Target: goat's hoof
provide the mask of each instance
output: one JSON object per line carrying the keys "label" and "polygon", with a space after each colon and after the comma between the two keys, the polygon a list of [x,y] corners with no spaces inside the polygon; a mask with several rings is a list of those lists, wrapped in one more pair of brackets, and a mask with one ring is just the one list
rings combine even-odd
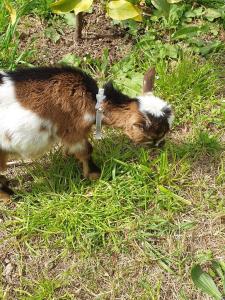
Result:
{"label": "goat's hoof", "polygon": [[0,188],[3,186],[8,186],[9,185],[9,181],[4,175],[0,175]]}
{"label": "goat's hoof", "polygon": [[88,179],[92,180],[96,180],[100,178],[101,174],[100,172],[92,172],[88,174]]}
{"label": "goat's hoof", "polygon": [[11,203],[11,196],[7,193],[3,191],[0,191],[0,202],[4,202],[2,203],[7,204]]}
{"label": "goat's hoof", "polygon": [[6,204],[11,202],[11,197],[14,193],[12,189],[9,186],[9,182],[5,176],[1,175],[0,176],[0,201],[4,203],[6,203]]}

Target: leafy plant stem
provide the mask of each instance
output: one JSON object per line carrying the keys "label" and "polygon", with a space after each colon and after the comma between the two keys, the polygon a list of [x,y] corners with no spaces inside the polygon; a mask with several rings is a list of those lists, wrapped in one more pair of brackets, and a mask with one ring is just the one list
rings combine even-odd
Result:
{"label": "leafy plant stem", "polygon": [[75,40],[78,41],[82,38],[82,31],[83,17],[82,12],[81,12],[77,14],[75,13],[76,26],[75,29]]}

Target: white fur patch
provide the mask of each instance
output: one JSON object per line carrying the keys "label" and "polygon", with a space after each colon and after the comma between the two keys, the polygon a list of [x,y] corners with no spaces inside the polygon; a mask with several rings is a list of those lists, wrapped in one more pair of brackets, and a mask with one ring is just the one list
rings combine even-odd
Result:
{"label": "white fur patch", "polygon": [[161,142],[165,140],[165,137],[162,138],[155,143],[155,146],[158,147]]}
{"label": "white fur patch", "polygon": [[83,119],[86,121],[84,122],[90,123],[94,123],[95,121],[95,115],[89,113],[85,113]]}
{"label": "white fur patch", "polygon": [[73,154],[77,152],[79,152],[83,150],[84,150],[85,146],[84,142],[80,141],[82,142],[75,143],[74,145],[70,146],[67,147],[68,151],[69,154]]}
{"label": "white fur patch", "polygon": [[171,129],[174,118],[174,116],[172,113],[171,115],[168,119],[168,123],[170,128]]}
{"label": "white fur patch", "polygon": [[16,98],[14,82],[8,77],[3,77],[3,84],[0,84],[0,148],[8,152],[14,153],[18,154],[24,158],[34,157],[42,155],[45,151],[49,149],[56,140],[55,128],[52,123],[48,120],[43,119],[33,112],[24,108]]}
{"label": "white fur patch", "polygon": [[[139,108],[142,113],[148,113],[156,117],[160,117],[165,115],[164,114],[163,109],[168,108],[170,108],[170,105],[166,104],[168,103],[166,102],[160,98],[153,95],[151,92],[144,95],[137,97],[137,98],[139,101]],[[174,117],[173,114],[168,118],[168,122],[170,127],[171,128]]]}
{"label": "white fur patch", "polygon": [[140,111],[144,113],[149,113],[155,116],[155,117],[159,117],[164,115],[162,109],[168,106],[166,102],[158,97],[155,96],[151,93],[141,96],[138,97],[138,98],[140,105]]}

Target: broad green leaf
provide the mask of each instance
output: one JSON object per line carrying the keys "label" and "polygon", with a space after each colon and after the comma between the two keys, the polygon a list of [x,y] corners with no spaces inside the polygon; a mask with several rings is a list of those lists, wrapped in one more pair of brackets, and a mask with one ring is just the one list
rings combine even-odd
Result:
{"label": "broad green leaf", "polygon": [[219,262],[222,269],[225,274],[225,262],[223,261],[221,261]]}
{"label": "broad green leaf", "polygon": [[16,11],[10,3],[9,1],[5,0],[4,1],[5,6],[8,11],[10,15],[11,22],[12,26],[16,21],[17,17],[17,15]]}
{"label": "broad green leaf", "polygon": [[141,14],[136,17],[132,19],[138,22],[142,22],[143,19]]}
{"label": "broad green leaf", "polygon": [[202,16],[204,12],[203,7],[199,7],[193,10],[193,11],[196,17]]}
{"label": "broad green leaf", "polygon": [[[130,2],[132,4],[136,5],[140,3],[140,1],[141,0],[128,0],[128,2]],[[144,1],[141,1],[141,3],[142,2]],[[142,4],[143,4],[144,3],[142,3]]]}
{"label": "broad green leaf", "polygon": [[197,287],[203,291],[203,292],[212,297],[216,300],[220,300],[222,299],[222,295],[218,289],[212,278],[205,272],[201,269],[200,265],[196,265],[192,268],[191,273],[191,277],[196,287]]}
{"label": "broad green leaf", "polygon": [[67,65],[70,65],[78,67],[79,66],[81,62],[81,58],[80,58],[77,56],[71,53],[69,53],[64,56],[63,57],[60,61],[59,63]]}
{"label": "broad green leaf", "polygon": [[225,278],[225,273],[223,271],[219,262],[217,261],[212,261],[212,266],[213,268],[217,273],[220,277],[223,282]]}
{"label": "broad green leaf", "polygon": [[184,0],[167,0],[167,2],[171,4],[178,3]]}
{"label": "broad green leaf", "polygon": [[80,1],[81,0],[61,0],[57,1],[51,4],[50,6],[55,14],[56,13],[68,12],[72,11],[75,7]]}
{"label": "broad green leaf", "polygon": [[46,29],[45,32],[45,36],[51,40],[51,41],[55,43],[60,39],[60,34],[52,27],[50,27]]}
{"label": "broad green leaf", "polygon": [[178,30],[173,34],[172,38],[175,39],[181,39],[196,35],[197,33],[201,31],[201,30],[202,29],[197,26],[187,26],[189,27],[184,27],[179,30]]}
{"label": "broad green leaf", "polygon": [[81,13],[79,12],[87,11],[91,6],[93,2],[93,0],[60,0],[56,2],[55,2],[50,5],[53,11],[53,12],[58,13],[69,12],[73,10],[74,10],[76,14]]}
{"label": "broad green leaf", "polygon": [[166,1],[168,0],[151,0],[152,4],[160,11],[162,12],[165,17],[168,17],[170,12],[170,4]]}
{"label": "broad green leaf", "polygon": [[195,9],[191,9],[186,12],[185,13],[185,17],[188,18],[192,18],[202,16],[204,13],[203,8],[201,7]]}
{"label": "broad green leaf", "polygon": [[205,46],[201,48],[200,47],[200,52],[202,55],[206,55],[211,52],[215,50],[216,49],[221,46],[222,42],[221,44],[221,41],[214,41]]}
{"label": "broad green leaf", "polygon": [[72,27],[76,27],[76,19],[74,13],[65,13],[64,16],[64,18],[67,24]]}
{"label": "broad green leaf", "polygon": [[93,3],[93,0],[81,0],[76,6],[74,9],[75,13],[77,14],[81,12],[83,12],[89,10],[89,9]]}
{"label": "broad green leaf", "polygon": [[178,55],[178,50],[176,46],[174,45],[166,44],[165,47],[167,56],[171,57],[172,58],[176,59]]}
{"label": "broad green leaf", "polygon": [[214,21],[214,19],[219,18],[222,16],[221,12],[218,10],[211,8],[207,8],[209,9],[206,9],[205,13],[205,17],[210,21]]}
{"label": "broad green leaf", "polygon": [[131,3],[125,0],[119,0],[117,1],[111,1],[109,2],[107,7],[108,15],[113,19],[117,20],[121,20],[134,19],[138,21],[142,21],[142,12],[138,7]]}

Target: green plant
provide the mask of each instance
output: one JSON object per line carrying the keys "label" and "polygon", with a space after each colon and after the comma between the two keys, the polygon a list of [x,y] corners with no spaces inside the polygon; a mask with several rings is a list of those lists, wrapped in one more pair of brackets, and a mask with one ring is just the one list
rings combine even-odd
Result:
{"label": "green plant", "polygon": [[4,13],[3,13],[5,29],[3,33],[0,36],[0,68],[6,68],[13,69],[17,65],[24,62],[33,52],[25,50],[21,52],[18,51],[19,45],[19,34],[17,30],[17,27],[21,17],[26,9],[26,4],[20,7],[17,11],[8,1],[4,0],[4,5],[2,8]]}
{"label": "green plant", "polygon": [[103,49],[103,53],[101,59],[95,59],[93,58],[89,55],[84,56],[83,58],[79,57],[74,54],[70,53],[66,55],[61,59],[59,63],[62,64],[78,67],[84,70],[90,74],[95,78],[98,79],[99,85],[103,85],[107,80],[109,78],[111,69],[109,57],[109,53],[108,49]]}
{"label": "green plant", "polygon": [[[81,39],[82,25],[82,12],[88,11],[93,3],[93,0],[60,0],[50,5],[54,13],[65,13],[74,10],[75,15],[76,19],[76,25],[75,36],[76,40]],[[137,5],[125,0],[119,0],[117,1],[108,1],[106,9],[108,15],[112,18],[117,20],[132,19],[139,21],[142,21],[141,10]],[[138,2],[140,1],[135,1]]]}
{"label": "green plant", "polygon": [[[200,265],[194,265],[192,268],[191,273],[191,277],[196,287],[197,287],[202,290],[202,291],[216,300],[223,300],[225,296],[225,266],[224,262],[214,261],[212,261],[211,269],[212,275],[202,270],[202,269]],[[212,277],[216,277],[216,275],[218,276],[220,281],[222,281],[217,285],[216,285]],[[222,293],[219,289],[220,285],[222,288]]]}
{"label": "green plant", "polygon": [[[146,7],[149,5],[149,1],[135,0],[118,0],[114,1],[106,1],[106,7],[105,5],[106,11],[108,16],[115,20],[123,21],[126,20],[134,20],[140,22],[143,20],[143,14],[145,14]],[[54,13],[66,13],[74,10],[76,17],[76,27],[75,36],[77,40],[81,37],[82,25],[82,12],[88,11],[91,7],[93,3],[93,0],[60,0],[50,5]],[[168,18],[170,11],[172,4],[177,3],[183,0],[152,0],[151,3],[154,7],[158,9],[159,13]]]}

